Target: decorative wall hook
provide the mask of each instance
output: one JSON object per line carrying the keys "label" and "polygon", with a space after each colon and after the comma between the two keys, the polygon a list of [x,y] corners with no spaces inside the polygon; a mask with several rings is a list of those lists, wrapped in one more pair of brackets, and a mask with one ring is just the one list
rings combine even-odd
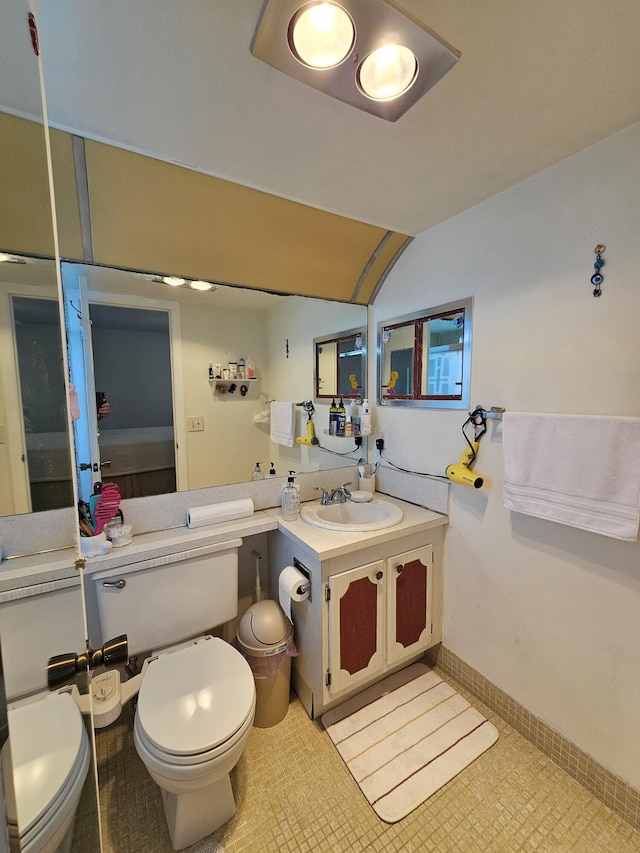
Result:
{"label": "decorative wall hook", "polygon": [[596,256],[596,260],[594,263],[595,274],[594,272],[590,280],[593,286],[594,284],[593,296],[597,297],[601,296],[601,287],[603,280],[603,276],[600,271],[605,262],[601,257],[604,252],[606,247],[602,244],[598,244],[594,249]]}

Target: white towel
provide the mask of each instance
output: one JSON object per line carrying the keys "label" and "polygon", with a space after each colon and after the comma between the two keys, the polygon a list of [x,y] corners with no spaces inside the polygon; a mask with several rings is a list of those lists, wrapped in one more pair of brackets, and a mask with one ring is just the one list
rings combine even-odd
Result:
{"label": "white towel", "polygon": [[602,416],[535,414],[507,412],[503,418],[504,489],[504,505],[510,509],[620,539],[633,541],[637,539],[640,516],[640,418]]}
{"label": "white towel", "polygon": [[254,514],[254,507],[252,499],[247,498],[222,503],[191,508],[187,510],[187,527],[192,528],[196,528],[222,522],[225,522],[250,516]]}
{"label": "white towel", "polygon": [[285,402],[274,402],[271,403],[271,420],[270,437],[272,441],[278,444],[290,447],[294,446],[295,409],[293,403]]}

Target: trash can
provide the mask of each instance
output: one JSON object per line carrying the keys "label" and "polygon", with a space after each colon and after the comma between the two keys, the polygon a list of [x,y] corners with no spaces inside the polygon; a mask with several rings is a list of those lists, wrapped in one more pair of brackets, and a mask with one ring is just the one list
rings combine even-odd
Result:
{"label": "trash can", "polygon": [[248,661],[254,675],[256,690],[256,706],[254,727],[271,727],[280,722],[286,715],[289,705],[291,662],[291,657],[297,655],[293,640],[293,625],[277,603],[272,600],[263,600],[252,605],[245,613],[240,621],[236,640],[238,648]]}

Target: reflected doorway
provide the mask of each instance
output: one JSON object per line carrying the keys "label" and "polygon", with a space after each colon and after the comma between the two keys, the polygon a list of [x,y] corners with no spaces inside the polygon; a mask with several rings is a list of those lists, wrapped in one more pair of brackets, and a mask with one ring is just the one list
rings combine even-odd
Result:
{"label": "reflected doorway", "polygon": [[[116,305],[89,303],[91,341],[98,427],[97,431],[102,481],[116,483],[124,499],[176,491],[175,443],[171,365],[170,321],[168,312]],[[98,411],[101,407],[105,414],[101,417]]]}
{"label": "reflected doorway", "polygon": [[56,509],[73,505],[74,501],[67,423],[66,396],[58,304],[56,300],[12,295],[13,336],[17,371],[19,400],[24,436],[22,459],[29,491],[30,511],[38,511]]}

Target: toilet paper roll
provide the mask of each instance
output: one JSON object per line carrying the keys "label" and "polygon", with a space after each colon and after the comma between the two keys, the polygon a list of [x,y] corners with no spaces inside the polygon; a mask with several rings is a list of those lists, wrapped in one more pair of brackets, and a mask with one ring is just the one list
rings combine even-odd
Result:
{"label": "toilet paper roll", "polygon": [[291,601],[301,602],[308,599],[310,592],[310,581],[297,569],[293,566],[286,566],[279,575],[279,604],[292,622],[291,609]]}
{"label": "toilet paper roll", "polygon": [[243,499],[239,500],[192,508],[187,511],[187,527],[194,528],[250,516],[254,514],[254,507],[252,499]]}

